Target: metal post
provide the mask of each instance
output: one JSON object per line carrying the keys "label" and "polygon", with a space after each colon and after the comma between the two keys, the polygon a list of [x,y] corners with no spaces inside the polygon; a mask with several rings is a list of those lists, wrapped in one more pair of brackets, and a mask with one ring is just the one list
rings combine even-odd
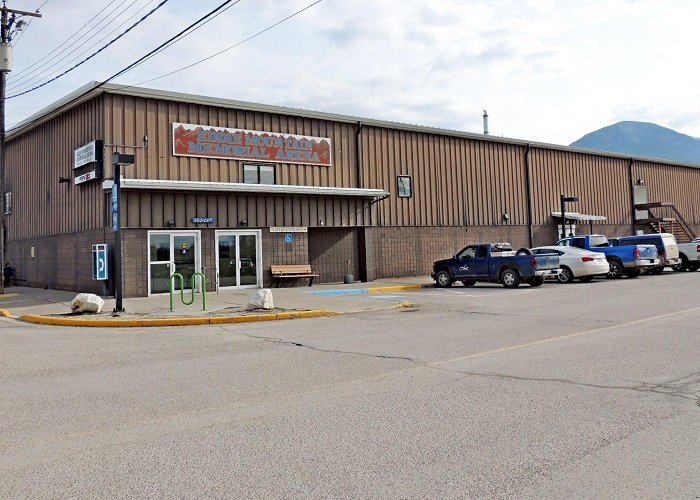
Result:
{"label": "metal post", "polygon": [[566,227],[565,202],[577,202],[579,197],[571,196],[565,196],[564,194],[560,194],[561,218],[562,216],[562,228],[561,237],[562,239],[566,237]]}
{"label": "metal post", "polygon": [[[0,71],[0,196],[1,200],[0,215],[0,267],[4,272],[5,258],[4,254],[5,248],[5,170],[5,113],[6,81],[7,71]],[[0,41],[7,44],[8,36],[8,11],[3,4],[1,16],[1,32]],[[0,293],[4,293],[4,278],[0,283]]]}
{"label": "metal post", "polygon": [[112,224],[115,235],[115,296],[116,302],[114,312],[124,312],[122,300],[122,274],[123,264],[122,260],[121,209],[121,176],[120,167],[133,164],[135,160],[133,155],[122,154],[115,151],[112,157],[112,161],[114,176],[114,201],[117,207],[112,207],[112,215],[113,219]]}
{"label": "metal post", "polygon": [[123,303],[122,274],[122,260],[121,251],[122,247],[121,224],[121,203],[120,180],[121,176],[119,163],[113,164],[114,174],[114,184],[116,187],[116,197],[117,209],[116,218],[115,237],[115,295],[116,303],[113,312],[124,312]]}
{"label": "metal post", "polygon": [[560,195],[560,200],[561,218],[562,222],[561,239],[562,239],[566,238],[566,234],[565,223],[566,219],[565,214],[565,195],[561,194]]}

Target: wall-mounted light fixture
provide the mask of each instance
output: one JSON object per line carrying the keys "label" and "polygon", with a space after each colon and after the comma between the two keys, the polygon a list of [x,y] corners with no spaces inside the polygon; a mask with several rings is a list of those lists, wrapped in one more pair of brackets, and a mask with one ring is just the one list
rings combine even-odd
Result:
{"label": "wall-mounted light fixture", "polygon": [[324,219],[320,219],[319,221],[319,225],[321,226],[325,226],[325,223]]}
{"label": "wall-mounted light fixture", "polygon": [[637,181],[637,186],[645,186],[645,182],[644,179],[640,178],[638,178]]}
{"label": "wall-mounted light fixture", "polygon": [[508,222],[510,218],[510,216],[508,212],[504,212],[502,217],[505,222]]}
{"label": "wall-mounted light fixture", "polygon": [[70,182],[70,178],[68,177],[59,176],[59,183],[68,183]]}
{"label": "wall-mounted light fixture", "polygon": [[174,221],[170,220],[169,221],[168,220],[166,224],[167,226],[168,227],[174,227],[175,225]]}
{"label": "wall-mounted light fixture", "polygon": [[247,220],[240,220],[239,225],[241,227],[247,227],[248,225],[248,224]]}

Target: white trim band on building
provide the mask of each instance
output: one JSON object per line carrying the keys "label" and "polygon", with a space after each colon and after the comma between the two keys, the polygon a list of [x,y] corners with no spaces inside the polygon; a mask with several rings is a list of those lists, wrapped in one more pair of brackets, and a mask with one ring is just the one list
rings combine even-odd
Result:
{"label": "white trim band on building", "polygon": [[[282,195],[290,195],[288,194],[345,197],[378,198],[389,196],[390,193],[382,189],[371,189],[286,185],[234,183],[196,181],[154,180],[144,179],[134,179],[122,178],[120,185],[122,189],[147,190],[161,190],[184,191],[227,192]],[[103,184],[103,189],[107,190],[112,188],[113,180],[105,180]]]}
{"label": "white trim band on building", "polygon": [[[597,215],[583,214],[576,212],[569,212],[565,212],[567,220],[568,219],[582,221],[600,221],[607,220],[607,216]],[[556,218],[561,218],[561,211],[552,211],[551,215]]]}

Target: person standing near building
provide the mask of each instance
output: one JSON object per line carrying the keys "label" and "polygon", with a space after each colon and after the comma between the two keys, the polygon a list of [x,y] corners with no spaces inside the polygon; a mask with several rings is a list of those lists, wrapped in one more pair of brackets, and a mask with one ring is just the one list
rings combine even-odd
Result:
{"label": "person standing near building", "polygon": [[4,287],[9,287],[11,279],[14,275],[15,270],[11,267],[10,263],[6,263],[3,270],[3,283]]}

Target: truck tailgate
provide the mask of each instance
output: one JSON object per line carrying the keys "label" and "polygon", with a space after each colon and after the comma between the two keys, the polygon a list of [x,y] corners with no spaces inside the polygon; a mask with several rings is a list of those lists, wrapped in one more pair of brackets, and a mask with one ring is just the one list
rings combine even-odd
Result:
{"label": "truck tailgate", "polygon": [[556,254],[547,254],[543,255],[538,255],[534,256],[537,264],[536,269],[539,270],[550,270],[559,268],[559,256]]}
{"label": "truck tailgate", "polygon": [[654,260],[658,258],[658,254],[656,246],[652,245],[636,245],[639,250],[639,260]]}

